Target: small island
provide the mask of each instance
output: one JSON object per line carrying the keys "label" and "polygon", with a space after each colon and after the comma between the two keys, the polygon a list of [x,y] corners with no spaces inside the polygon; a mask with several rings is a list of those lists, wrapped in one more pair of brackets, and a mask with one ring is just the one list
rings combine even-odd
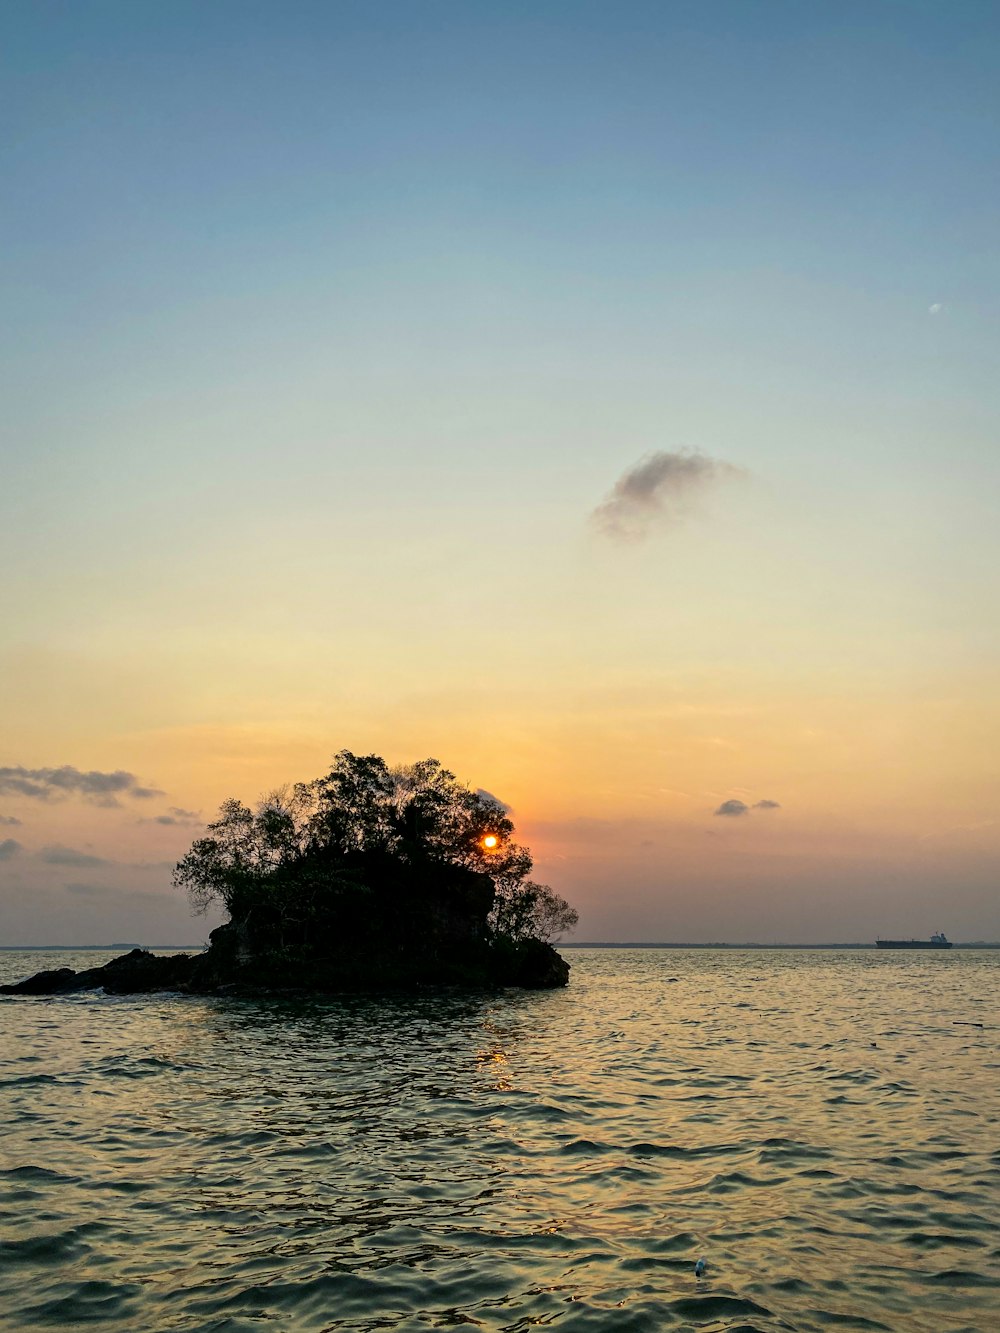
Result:
{"label": "small island", "polygon": [[101,988],[116,994],[171,990],[189,993],[243,995],[413,989],[444,986],[550,988],[567,985],[570,968],[551,943],[577,924],[577,912],[547,886],[531,881],[531,853],[516,842],[508,809],[486,792],[471,790],[434,759],[394,768],[377,755],[359,756],[344,750],[324,777],[268,793],[253,810],[235,798],[224,801],[218,817],[176,865],[173,878],[198,912],[221,903],[230,919],[211,932],[205,953],[162,957],[137,948],[97,969],[52,969],[1,990],[5,994],[38,995]]}

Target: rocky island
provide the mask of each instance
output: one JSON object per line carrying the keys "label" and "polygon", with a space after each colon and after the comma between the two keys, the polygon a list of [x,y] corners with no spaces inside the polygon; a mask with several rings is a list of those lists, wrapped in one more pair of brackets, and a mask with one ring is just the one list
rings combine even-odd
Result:
{"label": "rocky island", "polygon": [[38,995],[101,988],[110,993],[139,993],[157,990],[238,995],[413,989],[434,986],[551,988],[567,984],[570,968],[550,942],[576,924],[577,913],[547,886],[531,881],[531,854],[513,840],[514,827],[505,806],[487,793],[468,789],[434,759],[392,769],[378,755],[360,756],[342,750],[326,777],[269,793],[252,809],[232,798],[175,867],[174,880],[199,911],[220,902],[230,919],[212,932],[206,952],[161,957],[137,948],[101,967],[75,972],[67,968],[46,971],[1,990],[5,994]]}

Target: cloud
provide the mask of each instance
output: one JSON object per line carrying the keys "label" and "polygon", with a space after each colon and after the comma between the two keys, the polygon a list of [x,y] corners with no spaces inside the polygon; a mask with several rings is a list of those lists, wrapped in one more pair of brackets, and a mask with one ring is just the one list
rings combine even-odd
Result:
{"label": "cloud", "polygon": [[51,844],[41,849],[37,857],[46,864],[79,867],[89,867],[106,865],[110,863],[103,858],[58,844]]}
{"label": "cloud", "polygon": [[695,452],[669,452],[659,451],[646,456],[618,479],[606,500],[593,511],[591,520],[602,535],[619,540],[641,540],[656,526],[671,526],[684,515],[691,499],[718,478],[740,474],[740,468]]}
{"label": "cloud", "polygon": [[750,807],[744,802],[736,797],[723,802],[713,813],[717,816],[741,816],[749,813]]}
{"label": "cloud", "polygon": [[107,887],[93,884],[75,882],[65,884],[65,890],[69,893],[82,896],[105,896],[109,891]]}
{"label": "cloud", "polygon": [[119,793],[142,800],[164,795],[160,790],[139,785],[135,775],[123,770],[108,773],[97,771],[84,772],[69,764],[56,768],[29,769],[22,766],[0,767],[0,791],[40,800],[76,794],[98,805],[117,806]]}
{"label": "cloud", "polygon": [[732,798],[723,802],[713,813],[717,816],[741,816],[749,814],[753,810],[775,810],[781,808],[779,803],[770,799],[762,799],[750,805],[737,798]]}
{"label": "cloud", "polygon": [[21,844],[15,840],[9,838],[0,843],[0,861],[7,860],[19,854],[23,849]]}
{"label": "cloud", "polygon": [[928,313],[932,315],[936,315],[940,313],[943,307],[941,303],[932,303],[928,309]]}
{"label": "cloud", "polygon": [[137,823],[144,824],[153,823],[166,826],[199,826],[204,823],[199,812],[186,810],[178,807],[169,807],[169,813],[140,819]]}
{"label": "cloud", "polygon": [[21,826],[22,821],[16,817],[0,815],[0,826]]}

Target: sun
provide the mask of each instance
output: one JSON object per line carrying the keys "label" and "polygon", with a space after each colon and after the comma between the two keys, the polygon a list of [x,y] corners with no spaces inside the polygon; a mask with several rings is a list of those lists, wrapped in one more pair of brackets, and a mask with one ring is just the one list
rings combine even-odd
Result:
{"label": "sun", "polygon": [[494,850],[498,844],[498,840],[495,835],[489,834],[482,839],[482,845],[487,850]]}

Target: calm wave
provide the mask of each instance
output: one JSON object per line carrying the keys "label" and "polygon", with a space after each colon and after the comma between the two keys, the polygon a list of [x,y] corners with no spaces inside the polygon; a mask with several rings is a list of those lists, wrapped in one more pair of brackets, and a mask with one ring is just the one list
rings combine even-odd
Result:
{"label": "calm wave", "polygon": [[[573,979],[567,991],[288,1003],[89,995],[0,1001],[4,1135],[0,1156],[0,1317],[11,1328],[91,1326],[127,1330],[414,1330],[469,1325],[515,1333],[540,1325],[569,1330],[927,1330],[995,1330],[1000,1322],[1000,1025],[996,1006],[1000,953],[903,954],[800,952],[568,950]],[[91,966],[104,956],[0,955],[4,981],[53,965]]]}

